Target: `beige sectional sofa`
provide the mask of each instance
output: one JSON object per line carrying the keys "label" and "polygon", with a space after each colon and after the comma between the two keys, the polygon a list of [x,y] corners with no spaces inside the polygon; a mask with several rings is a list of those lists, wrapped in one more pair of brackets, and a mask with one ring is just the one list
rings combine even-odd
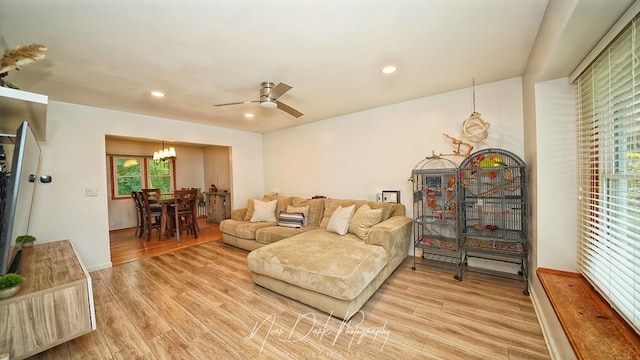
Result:
{"label": "beige sectional sofa", "polygon": [[260,247],[297,234],[311,230],[318,229],[324,212],[324,199],[308,199],[297,197],[288,197],[282,196],[264,195],[262,201],[269,201],[276,200],[278,201],[275,213],[278,214],[282,211],[286,211],[289,206],[300,207],[304,207],[309,206],[309,211],[307,219],[307,226],[298,229],[294,228],[279,227],[277,221],[269,222],[250,222],[254,212],[253,199],[249,200],[246,207],[232,210],[230,219],[225,220],[220,223],[220,229],[223,235],[222,239],[224,243],[231,245],[250,251],[254,250]]}
{"label": "beige sectional sofa", "polygon": [[[348,319],[358,311],[408,255],[413,220],[406,216],[403,204],[396,204],[344,199],[306,199],[297,197],[265,196],[262,201],[277,201],[276,214],[289,209],[310,206],[306,226],[297,229],[278,226],[278,222],[251,222],[251,200],[245,209],[233,210],[231,219],[225,220],[220,224],[224,242],[251,251],[247,258],[252,278],[255,283],[273,291],[305,303],[342,319]],[[340,235],[334,230],[335,220],[334,212],[343,213],[352,206],[353,212],[347,234]]]}

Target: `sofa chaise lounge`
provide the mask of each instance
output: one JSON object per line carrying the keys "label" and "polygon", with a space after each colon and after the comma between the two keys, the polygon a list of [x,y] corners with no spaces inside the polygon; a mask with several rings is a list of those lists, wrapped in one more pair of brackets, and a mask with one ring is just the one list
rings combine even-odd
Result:
{"label": "sofa chaise lounge", "polygon": [[[294,229],[278,225],[278,221],[251,222],[251,204],[246,208],[232,211],[232,219],[222,221],[220,225],[224,242],[250,251],[247,260],[254,283],[343,319],[348,319],[358,311],[392,273],[407,257],[410,244],[412,218],[406,217],[403,204],[396,204],[344,199],[305,199],[296,197],[264,196],[263,201],[277,201],[276,213],[309,207],[306,226]],[[335,219],[349,212],[348,226],[336,232],[336,223],[344,227],[344,215],[341,221]]]}

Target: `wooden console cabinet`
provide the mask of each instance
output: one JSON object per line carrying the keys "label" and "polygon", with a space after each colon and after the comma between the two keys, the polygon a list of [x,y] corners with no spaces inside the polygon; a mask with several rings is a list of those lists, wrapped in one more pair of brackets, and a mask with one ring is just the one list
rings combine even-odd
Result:
{"label": "wooden console cabinet", "polygon": [[22,270],[25,280],[19,293],[11,298],[0,300],[0,354],[9,353],[12,360],[23,359],[92,331],[96,328],[91,279],[69,240],[39,244],[23,250]]}
{"label": "wooden console cabinet", "polygon": [[226,192],[209,192],[205,193],[206,197],[207,211],[207,215],[208,221],[219,224],[223,220],[230,218],[231,214],[231,206],[230,193],[225,191]]}

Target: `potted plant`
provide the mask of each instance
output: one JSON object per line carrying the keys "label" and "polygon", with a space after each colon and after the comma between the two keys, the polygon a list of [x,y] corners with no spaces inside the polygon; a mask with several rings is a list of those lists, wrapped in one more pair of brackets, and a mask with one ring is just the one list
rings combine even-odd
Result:
{"label": "potted plant", "polygon": [[16,294],[20,289],[21,284],[24,282],[24,277],[21,275],[13,273],[8,273],[0,276],[0,299],[10,297]]}
{"label": "potted plant", "polygon": [[36,237],[31,235],[21,235],[16,238],[16,245],[21,246],[19,247],[24,248],[31,247],[36,240]]}

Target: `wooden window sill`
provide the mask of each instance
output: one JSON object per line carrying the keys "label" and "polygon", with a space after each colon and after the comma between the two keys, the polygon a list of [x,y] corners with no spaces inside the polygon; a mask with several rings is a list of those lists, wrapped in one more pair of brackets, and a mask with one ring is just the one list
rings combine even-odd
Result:
{"label": "wooden window sill", "polygon": [[610,306],[581,274],[542,268],[538,268],[537,274],[576,355],[580,359],[640,359],[640,337],[626,321]]}

